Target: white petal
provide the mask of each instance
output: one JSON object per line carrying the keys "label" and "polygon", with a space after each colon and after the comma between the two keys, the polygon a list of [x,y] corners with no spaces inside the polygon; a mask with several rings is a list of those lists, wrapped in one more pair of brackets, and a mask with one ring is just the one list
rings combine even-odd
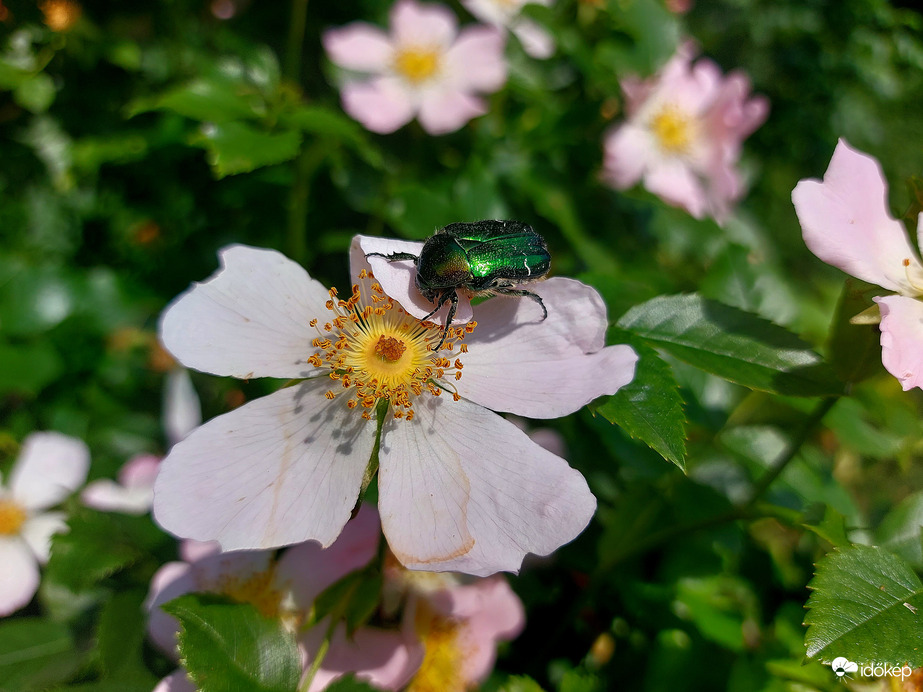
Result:
{"label": "white petal", "polygon": [[902,387],[905,391],[915,387],[923,388],[923,302],[908,297],[896,295],[874,298],[881,311],[881,331],[882,361],[885,368],[901,382]]}
{"label": "white petal", "polygon": [[0,604],[0,617],[4,617],[25,606],[31,601],[38,587],[40,580],[38,566],[35,558],[25,543],[16,537],[0,536]]}
{"label": "white petal", "polygon": [[162,679],[154,689],[153,692],[196,692],[197,688],[189,679],[184,669],[181,669]]}
{"label": "white petal", "polygon": [[275,251],[234,245],[220,251],[222,268],[204,282],[195,284],[172,302],[161,318],[160,332],[164,345],[182,364],[204,372],[243,378],[264,377],[294,378],[307,376],[314,368],[304,360],[315,352],[310,343],[318,334],[308,323],[316,317],[323,323],[328,312],[324,306],[330,295],[320,283],[312,279],[302,267]]}
{"label": "white petal", "polygon": [[168,614],[160,608],[161,605],[184,594],[198,590],[198,584],[190,564],[182,562],[170,562],[161,566],[152,578],[149,591],[144,606],[148,613],[147,629],[149,637],[162,652],[174,660],[178,659],[176,636],[179,630],[179,623],[173,616]]}
{"label": "white petal", "polygon": [[605,305],[595,289],[572,279],[556,277],[527,288],[541,296],[549,314],[543,321],[541,308],[530,298],[497,296],[477,306],[478,327],[465,339],[469,352],[461,357],[464,366],[461,379],[453,383],[461,396],[490,409],[536,418],[555,418],[572,413],[599,396],[613,394],[633,378],[637,354],[628,346],[603,346],[607,323]]}
{"label": "white petal", "polygon": [[201,404],[187,370],[182,368],[176,368],[167,375],[163,407],[163,424],[167,439],[171,446],[183,438],[202,422]]}
{"label": "white petal", "polygon": [[144,514],[150,510],[153,499],[153,485],[146,487],[125,487],[109,479],[99,479],[88,484],[81,494],[81,500],[87,506],[102,511],[110,511],[136,515]]}
{"label": "white petal", "polygon": [[[413,260],[392,261],[379,257],[366,258],[365,254],[374,253],[388,254],[404,252],[418,256],[424,243],[365,236],[358,235],[353,239],[350,251],[350,257],[352,276],[356,277],[361,269],[372,269],[375,277],[387,295],[394,299],[411,315],[422,320],[435,306],[423,296],[415,285],[416,270]],[[469,297],[459,292],[459,304],[452,324],[463,324],[468,322],[474,317]],[[445,305],[428,319],[438,324],[445,324],[449,307]]]}
{"label": "white petal", "polygon": [[49,512],[28,517],[21,529],[21,536],[32,551],[40,563],[44,564],[48,560],[51,547],[51,539],[54,534],[67,532],[66,515],[60,512]]}
{"label": "white petal", "polygon": [[335,383],[324,376],[271,394],[209,421],[173,448],[163,462],[155,486],[154,517],[166,529],[179,536],[199,540],[218,540],[224,549],[277,547],[311,539],[328,546],[339,534],[355,504],[361,482],[374,442],[375,426],[347,407],[345,394],[330,402],[323,396]]}
{"label": "white petal", "polygon": [[19,457],[12,470],[9,486],[12,496],[27,509],[42,509],[58,504],[69,495],[85,481],[89,466],[89,450],[81,440],[54,432],[31,433],[23,443]]}
{"label": "white petal", "polygon": [[389,421],[383,434],[379,478],[380,509],[383,528],[393,553],[408,568],[435,571],[452,570],[483,576],[502,570],[517,572],[526,553],[546,555],[574,538],[588,525],[597,504],[581,474],[568,466],[564,460],[541,448],[511,423],[485,409],[468,402],[426,396],[416,399],[414,421]]}
{"label": "white petal", "polygon": [[522,44],[526,53],[535,59],[545,59],[551,57],[554,52],[555,44],[552,35],[543,27],[535,22],[528,19],[523,19],[512,25],[512,30]]}

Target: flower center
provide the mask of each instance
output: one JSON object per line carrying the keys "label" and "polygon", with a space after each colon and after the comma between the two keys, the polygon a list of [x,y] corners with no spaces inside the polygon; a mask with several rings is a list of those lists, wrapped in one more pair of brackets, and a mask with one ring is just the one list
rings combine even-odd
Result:
{"label": "flower center", "polygon": [[18,504],[8,499],[0,499],[0,536],[7,535],[17,535],[21,528],[27,517],[26,511]]}
{"label": "flower center", "polygon": [[418,85],[432,78],[440,70],[440,55],[435,49],[415,46],[399,49],[396,54],[394,60],[395,69],[401,76],[414,85]]}
{"label": "flower center", "polygon": [[424,645],[424,659],[418,671],[407,688],[407,692],[465,692],[468,688],[468,682],[463,675],[464,661],[474,652],[466,651],[460,640],[458,624],[448,619],[430,614],[424,606],[417,617],[416,629]]}
{"label": "flower center", "polygon": [[[325,396],[332,401],[341,391],[348,391],[350,395],[347,405],[350,409],[361,409],[364,418],[371,419],[378,401],[384,399],[390,403],[394,417],[413,420],[412,400],[424,392],[440,397],[444,389],[451,392],[455,401],[460,397],[444,380],[449,377],[461,379],[463,365],[458,358],[453,361],[433,350],[442,337],[443,328],[429,322],[423,323],[407,313],[388,296],[370,273],[363,270],[359,277],[367,287],[368,297],[363,296],[359,283],[353,286],[352,296],[347,300],[336,299],[336,289],[329,290],[331,298],[325,306],[336,316],[323,326],[325,332],[311,344],[319,350],[306,360],[314,366],[329,368],[329,377],[341,385],[327,391]],[[440,351],[453,351],[453,340],[460,340],[476,326],[475,321],[461,327],[450,327],[447,338]],[[467,352],[466,344],[459,344],[459,353]],[[315,318],[310,324],[316,328],[319,322]]]}
{"label": "flower center", "polygon": [[674,106],[668,105],[652,118],[650,126],[651,130],[657,138],[660,146],[666,152],[672,154],[682,154],[687,153],[691,145],[695,132],[695,123],[692,118]]}
{"label": "flower center", "polygon": [[204,585],[204,589],[220,593],[240,603],[248,603],[254,606],[265,618],[276,618],[284,615],[282,605],[284,594],[274,583],[275,561],[267,569],[243,575],[233,573],[233,567],[229,567],[218,574],[214,577],[214,582]]}

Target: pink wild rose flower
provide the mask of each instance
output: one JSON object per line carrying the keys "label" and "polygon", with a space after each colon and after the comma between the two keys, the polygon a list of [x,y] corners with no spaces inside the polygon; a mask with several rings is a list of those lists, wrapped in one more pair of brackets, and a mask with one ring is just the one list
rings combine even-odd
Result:
{"label": "pink wild rose flower", "polygon": [[487,112],[486,104],[476,94],[495,92],[505,83],[507,67],[503,54],[505,35],[494,27],[479,25],[458,30],[456,16],[444,5],[418,3],[413,0],[398,0],[391,9],[389,34],[368,23],[358,22],[323,33],[323,44],[331,61],[338,66],[365,75],[358,78],[348,78],[340,89],[344,110],[369,130],[384,134],[393,132],[416,117],[427,132],[436,135],[456,131],[471,119]]}
{"label": "pink wild rose flower", "polygon": [[89,466],[89,452],[85,444],[80,440],[56,432],[36,432],[27,437],[5,483],[0,483],[0,617],[8,615],[28,604],[36,592],[40,580],[39,565],[48,561],[52,535],[67,530],[64,512],[52,512],[46,510],[60,503],[85,482]]}
{"label": "pink wild rose flower", "polygon": [[[535,300],[496,297],[478,306],[478,325],[452,326],[446,345],[437,353],[432,351],[442,338],[443,326],[419,321],[429,310],[404,263],[375,258],[376,278],[371,277],[367,252],[418,252],[423,244],[358,236],[350,250],[353,290],[346,300],[309,277],[303,268],[274,251],[232,245],[221,252],[222,269],[175,300],[162,316],[161,335],[167,349],[186,366],[223,376],[293,378],[301,381],[209,421],[176,445],[164,461],[155,486],[154,517],[166,529],[187,538],[220,541],[225,549],[278,547],[311,539],[328,546],[337,538],[357,501],[377,444],[379,501],[383,531],[395,556],[408,568],[487,575],[501,570],[516,571],[527,553],[546,555],[579,535],[595,512],[595,500],[581,474],[493,411],[544,419],[564,416],[632,381],[637,356],[629,346],[604,346],[607,323],[604,303],[595,289],[570,279],[555,277],[534,286],[549,311],[546,320]],[[470,319],[473,309],[465,298],[457,319]]]}
{"label": "pink wild rose flower", "polygon": [[550,6],[554,0],[462,0],[462,5],[476,18],[493,26],[507,30],[514,34],[522,45],[525,52],[534,58],[543,59],[548,58],[554,53],[554,41],[550,33],[536,22],[520,14],[524,6],[531,4]]}
{"label": "pink wild rose flower", "polygon": [[[878,285],[894,294],[874,298],[880,310],[882,361],[885,369],[899,380],[904,390],[923,386],[923,272],[917,248],[909,239],[903,225],[889,213],[887,184],[878,160],[852,148],[842,138],[838,143],[823,180],[808,179],[800,181],[791,194],[806,245],[818,258],[864,281]],[[917,241],[923,231],[923,214],[918,219]]]}
{"label": "pink wild rose flower", "polygon": [[642,180],[645,187],[669,204],[682,208],[696,218],[711,216],[721,223],[744,192],[743,181],[736,167],[743,140],[765,121],[768,113],[768,100],[758,96],[748,98],[750,87],[749,79],[740,71],[723,76],[719,66],[704,57],[693,64],[694,46],[688,42],[683,44],[657,75],[647,81],[630,76],[621,81],[625,102],[626,120],[609,132],[604,141],[604,179],[617,189],[627,189]]}

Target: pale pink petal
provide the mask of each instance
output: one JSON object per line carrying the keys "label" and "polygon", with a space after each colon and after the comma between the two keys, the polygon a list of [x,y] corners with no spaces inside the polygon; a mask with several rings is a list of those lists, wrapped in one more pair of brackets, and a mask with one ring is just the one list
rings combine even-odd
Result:
{"label": "pale pink petal", "polygon": [[154,689],[153,692],[197,692],[197,688],[189,679],[185,671],[181,669],[162,679]]}
{"label": "pale pink petal", "polygon": [[[820,259],[860,279],[906,294],[918,293],[907,279],[907,271],[923,272],[901,223],[893,218],[888,211],[886,182],[877,160],[852,148],[842,138],[838,143],[822,182],[812,179],[800,181],[791,194],[807,247]],[[904,260],[908,260],[911,266],[905,267]]]}
{"label": "pale pink petal", "polygon": [[923,388],[923,302],[903,296],[875,297],[881,311],[881,333],[882,361],[885,368],[900,381],[902,387],[905,391],[915,387]]}
{"label": "pale pink petal", "polygon": [[147,629],[149,637],[160,650],[174,660],[178,660],[176,635],[179,629],[179,623],[173,616],[169,615],[160,608],[161,605],[182,595],[198,590],[198,584],[189,564],[182,562],[171,562],[163,565],[153,576],[145,603],[149,615]]}
{"label": "pale pink petal", "polygon": [[197,541],[188,539],[180,542],[179,549],[179,553],[182,560],[186,562],[195,562],[204,558],[221,552],[220,544],[216,541]]}
{"label": "pale pink petal", "polygon": [[525,52],[532,57],[538,59],[546,59],[552,56],[555,49],[554,37],[543,27],[530,19],[521,19],[513,24],[511,29],[521,43]]}
{"label": "pale pink petal", "polygon": [[516,15],[521,7],[516,7],[513,2],[497,2],[494,0],[461,0],[463,6],[475,17],[481,21],[487,22],[497,26],[507,26],[515,15]]}
{"label": "pale pink petal", "polygon": [[[384,690],[398,690],[407,684],[422,662],[423,650],[420,645],[399,631],[365,627],[357,630],[351,640],[345,635],[345,627],[341,626],[335,632],[321,667],[309,688],[309,692],[319,692],[336,679],[349,672],[355,673],[356,677]],[[309,661],[314,657],[326,628],[326,622],[306,633],[300,641],[306,652]]]}
{"label": "pale pink petal", "polygon": [[498,575],[490,578],[477,580],[471,584],[448,589],[435,594],[429,599],[435,610],[444,616],[459,622],[459,644],[465,652],[463,663],[465,680],[472,682],[482,682],[493,668],[496,656],[497,642],[514,639],[522,630],[525,624],[525,613],[523,605],[504,578]]}
{"label": "pale pink petal", "polygon": [[27,605],[32,599],[38,587],[40,579],[38,566],[35,557],[25,543],[17,537],[0,536],[0,604],[0,617],[4,617]]}
{"label": "pale pink petal", "polygon": [[133,457],[120,468],[118,475],[118,480],[120,484],[128,488],[152,488],[160,467],[161,457],[149,454],[140,454]]}
{"label": "pale pink petal", "polygon": [[542,297],[549,315],[543,321],[541,309],[531,298],[497,296],[477,306],[478,327],[465,339],[469,352],[462,357],[464,367],[461,379],[453,383],[461,396],[492,410],[508,412],[533,418],[554,418],[572,413],[599,396],[612,394],[632,380],[637,356],[629,346],[603,346],[607,322],[604,302],[595,290],[575,280],[556,277],[528,287]]}
{"label": "pale pink petal", "polygon": [[377,512],[372,506],[363,505],[356,517],[349,521],[336,541],[325,550],[317,543],[312,541],[290,547],[279,560],[276,572],[277,582],[287,584],[297,606],[303,605],[306,609],[322,591],[349,573],[367,565],[376,556],[382,536]]}
{"label": "pale pink petal", "polygon": [[99,479],[88,484],[81,493],[81,499],[84,505],[102,511],[109,511],[135,515],[145,514],[150,510],[153,500],[153,477],[149,486],[126,487],[108,479]]}
{"label": "pale pink petal", "polygon": [[193,385],[188,371],[183,368],[175,368],[167,375],[163,407],[163,424],[167,439],[171,446],[183,438],[202,422],[201,404]]}
{"label": "pale pink petal", "polygon": [[440,91],[428,93],[423,97],[417,117],[424,130],[433,135],[439,135],[456,131],[473,118],[485,113],[487,109],[485,104],[481,99],[459,91]]}
{"label": "pale pink petal", "polygon": [[625,123],[610,131],[606,136],[604,142],[604,179],[616,189],[626,189],[636,184],[641,178],[652,157],[654,144],[648,131],[631,123]]}
{"label": "pale pink petal", "polygon": [[526,553],[546,555],[576,537],[590,521],[597,505],[582,476],[564,461],[538,446],[515,426],[494,413],[463,400],[455,402],[448,396],[417,398],[414,421],[387,421],[382,438],[379,477],[379,505],[384,532],[394,555],[408,568],[435,571],[453,570],[483,576],[503,570],[517,571]]}
{"label": "pale pink petal", "polygon": [[310,342],[319,335],[308,323],[315,318],[323,319],[328,312],[324,306],[329,297],[327,290],[299,265],[275,251],[232,244],[220,252],[221,268],[204,282],[195,284],[171,303],[161,317],[160,334],[164,345],[182,364],[204,372],[242,378],[263,377],[294,378],[307,376],[314,368],[304,360],[313,353]]}
{"label": "pale pink petal", "polygon": [[388,37],[381,29],[363,22],[355,22],[344,27],[325,31],[322,36],[322,43],[330,60],[339,66],[347,69],[372,73],[380,73],[388,69],[393,57],[393,47]]}
{"label": "pale pink petal", "polygon": [[[413,261],[407,260],[391,262],[384,258],[376,257],[364,258],[367,253],[377,253],[388,254],[402,252],[419,255],[424,243],[358,235],[354,238],[350,250],[350,259],[352,276],[357,276],[361,269],[372,269],[375,277],[387,295],[399,303],[406,312],[418,319],[423,319],[435,306],[423,297],[415,284],[416,269]],[[469,297],[459,292],[459,302],[453,324],[463,324],[469,322],[474,317]],[[428,319],[438,324],[445,324],[449,307],[446,305]]]}
{"label": "pale pink petal", "polygon": [[18,458],[13,467],[9,482],[10,492],[18,503],[30,510],[43,509],[58,504],[84,483],[89,467],[89,450],[81,440],[55,432],[37,432],[29,435],[24,441]]}
{"label": "pale pink petal", "polygon": [[413,119],[415,112],[414,102],[396,79],[388,77],[381,77],[365,82],[349,82],[341,87],[341,97],[344,110],[352,117],[361,123],[366,129],[379,134],[388,134],[395,131]]}
{"label": "pale pink petal", "polygon": [[496,28],[482,25],[477,25],[463,29],[457,40],[445,55],[446,68],[454,88],[466,91],[495,92],[503,86],[507,77],[507,66],[503,53],[505,45],[505,34]]}
{"label": "pale pink petal", "polygon": [[704,217],[708,208],[709,200],[701,182],[685,162],[678,160],[664,160],[649,168],[644,177],[644,185],[646,189],[662,198],[665,202],[684,209],[695,218],[700,219]]}
{"label": "pale pink petal", "polygon": [[47,512],[29,517],[24,523],[20,531],[21,538],[25,541],[41,565],[48,561],[51,549],[52,536],[59,533],[65,533],[68,529],[66,522],[66,515],[62,512]]}
{"label": "pale pink petal", "polygon": [[413,0],[400,0],[393,5],[390,15],[390,25],[391,35],[395,43],[400,46],[427,46],[448,47],[456,37],[457,20],[453,12],[443,5],[418,3]]}
{"label": "pale pink petal", "polygon": [[313,539],[327,546],[334,541],[349,518],[374,444],[375,426],[347,407],[345,394],[330,402],[324,395],[334,384],[326,376],[278,391],[211,420],[174,447],[163,462],[155,486],[154,517],[164,528],[178,536],[200,540],[218,540],[225,550],[276,547]]}

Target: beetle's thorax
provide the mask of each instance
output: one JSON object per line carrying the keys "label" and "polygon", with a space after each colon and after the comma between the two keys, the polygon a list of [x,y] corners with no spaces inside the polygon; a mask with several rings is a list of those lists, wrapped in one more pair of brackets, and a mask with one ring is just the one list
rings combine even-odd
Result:
{"label": "beetle's thorax", "polygon": [[437,234],[425,244],[417,261],[416,285],[428,300],[433,301],[441,289],[452,288],[464,285],[471,280],[471,271],[466,251],[453,236],[446,234]]}

